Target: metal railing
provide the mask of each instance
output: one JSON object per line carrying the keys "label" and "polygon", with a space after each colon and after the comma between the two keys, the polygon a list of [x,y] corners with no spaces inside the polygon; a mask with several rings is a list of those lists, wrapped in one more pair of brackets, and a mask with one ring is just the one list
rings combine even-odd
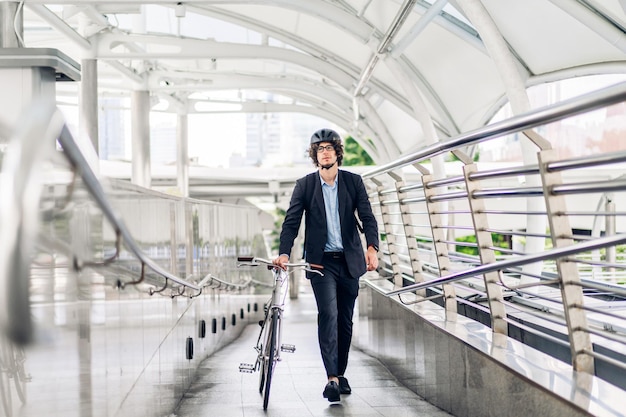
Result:
{"label": "metal railing", "polygon": [[[25,114],[18,130],[13,135],[4,155],[0,180],[0,237],[2,241],[0,253],[0,289],[1,306],[0,321],[3,329],[11,340],[19,344],[26,344],[33,339],[33,328],[29,287],[29,279],[37,246],[62,254],[70,260],[66,265],[55,263],[54,267],[63,267],[78,271],[86,267],[96,268],[104,267],[125,277],[136,277],[132,281],[117,279],[116,286],[121,289],[129,285],[145,284],[149,286],[148,293],[162,295],[196,297],[207,287],[214,290],[239,291],[251,285],[257,285],[251,277],[231,281],[204,273],[194,280],[193,265],[187,265],[187,280],[173,273],[146,254],[125,223],[118,210],[114,209],[110,198],[71,134],[59,110],[51,106],[35,103]],[[44,188],[44,176],[52,171],[46,166],[52,162],[64,165],[61,155],[65,157],[70,166],[72,179],[67,187],[68,195],[62,196],[66,203],[71,199],[79,181],[108,223],[114,236],[113,251],[102,248],[101,259],[87,259],[76,252],[73,246],[39,230],[41,216],[54,218],[55,214],[65,209],[53,202],[43,212],[47,210],[53,213],[42,214],[42,192]],[[139,269],[125,266],[129,256],[139,261]],[[177,255],[174,248],[171,263],[175,265]],[[62,147],[62,154],[55,149],[55,141]],[[146,283],[147,274],[155,275],[150,281]],[[162,287],[156,278],[163,279]],[[197,206],[203,202],[191,202]],[[238,255],[251,255],[246,252]]]}
{"label": "metal railing", "polygon": [[[622,353],[626,346],[626,315],[616,308],[626,300],[626,263],[621,255],[626,248],[626,181],[623,176],[626,151],[615,151],[574,158],[561,157],[558,150],[567,148],[567,144],[550,143],[551,123],[626,101],[626,82],[596,92],[490,125],[423,149],[366,173],[363,177],[375,187],[370,195],[381,232],[381,274],[394,283],[395,290],[385,293],[390,297],[398,297],[405,303],[432,301],[440,303],[448,311],[471,310],[485,320],[495,333],[509,334],[510,326],[521,327],[569,350],[571,363],[575,370],[596,374],[595,360],[624,371],[626,363]],[[537,163],[484,168],[463,151],[468,147],[492,140],[507,140],[511,147],[527,139],[537,146]],[[447,162],[445,174],[436,179],[426,163],[432,158],[453,152],[460,162]],[[533,320],[550,323],[551,331],[536,324]],[[554,336],[554,327],[564,336]]]}
{"label": "metal railing", "polygon": [[112,226],[116,236],[116,245],[117,251],[110,258],[103,260],[103,263],[108,263],[118,258],[119,254],[119,248],[122,242],[141,262],[142,269],[139,281],[135,281],[130,284],[142,282],[144,278],[145,267],[150,269],[162,277],[175,283],[184,288],[188,288],[197,291],[201,289],[198,285],[174,275],[159,265],[143,253],[139,246],[135,241],[129,230],[113,208],[100,182],[86,160],[65,124],[58,135],[58,141],[62,147],[64,152],[76,173],[81,177],[84,184],[99,207]]}

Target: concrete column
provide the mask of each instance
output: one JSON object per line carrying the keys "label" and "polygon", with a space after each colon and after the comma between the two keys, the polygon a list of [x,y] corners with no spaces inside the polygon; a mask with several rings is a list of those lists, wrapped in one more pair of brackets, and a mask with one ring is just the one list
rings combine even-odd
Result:
{"label": "concrete column", "polygon": [[23,14],[20,13],[16,21],[16,16],[19,4],[18,2],[6,2],[2,1],[0,4],[0,47],[5,48],[15,48],[23,46],[20,39],[23,39]]}
{"label": "concrete column", "polygon": [[[0,69],[0,88],[1,93],[0,99],[0,125],[5,132],[9,133],[25,107],[31,104],[34,99],[42,99],[54,104],[56,92],[55,85],[55,71],[51,68],[38,67],[30,64],[15,62],[14,57],[1,59],[11,59],[15,66]],[[0,48],[21,48],[21,43],[19,39],[23,36],[23,23],[22,14],[17,15],[18,7],[18,2],[2,2],[0,4]],[[28,52],[23,50],[25,56]]]}
{"label": "concrete column", "polygon": [[179,114],[177,120],[177,185],[177,186],[180,191],[182,197],[189,197],[189,169],[188,146],[188,114]]}
{"label": "concrete column", "polygon": [[55,69],[47,67],[19,67],[17,68],[4,68],[0,70],[0,91],[2,91],[0,98],[0,125],[10,128],[15,124],[25,108],[30,105],[35,100],[48,103],[52,106],[55,105],[56,98],[55,77]]}
{"label": "concrete column", "polygon": [[86,136],[92,143],[97,154],[100,155],[99,148],[98,109],[98,93],[97,89],[98,85],[97,59],[85,59],[81,61],[82,74],[80,92],[80,130],[81,134]]}
{"label": "concrete column", "polygon": [[131,98],[131,113],[132,135],[132,170],[131,181],[132,183],[149,189],[151,185],[150,144],[150,125],[149,121],[150,103],[150,96],[148,91],[133,91]]}

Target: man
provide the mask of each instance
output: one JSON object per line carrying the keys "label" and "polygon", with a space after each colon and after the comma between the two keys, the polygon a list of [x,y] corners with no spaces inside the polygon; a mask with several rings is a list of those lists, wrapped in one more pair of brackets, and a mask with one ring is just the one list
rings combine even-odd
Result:
{"label": "man", "polygon": [[[372,211],[362,178],[358,175],[339,169],[343,159],[343,145],[338,133],[330,129],[320,129],[311,136],[309,155],[318,170],[297,180],[280,234],[279,256],[272,263],[284,269],[290,255],[294,240],[297,236],[303,214],[305,213],[305,233],[304,258],[311,264],[323,266],[324,277],[307,272],[307,277],[311,282],[318,310],[318,337],[321,354],[328,380],[322,395],[331,402],[340,402],[340,394],[351,394],[351,387],[344,375],[347,365],[353,326],[352,317],[359,286],[358,278],[366,272],[378,269],[378,227]],[[360,227],[355,212],[361,221],[367,244],[365,255],[357,227]]]}

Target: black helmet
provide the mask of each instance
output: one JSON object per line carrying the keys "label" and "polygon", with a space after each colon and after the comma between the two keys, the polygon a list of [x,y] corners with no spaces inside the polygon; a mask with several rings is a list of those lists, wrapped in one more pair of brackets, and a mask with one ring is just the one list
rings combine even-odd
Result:
{"label": "black helmet", "polygon": [[341,142],[341,137],[335,130],[323,128],[315,132],[311,137],[310,143],[311,145],[323,142]]}
{"label": "black helmet", "polygon": [[337,165],[341,167],[344,154],[342,141],[340,136],[335,130],[324,128],[315,132],[311,137],[310,146],[308,151],[309,155],[315,166],[318,166],[317,151],[320,143],[325,142],[332,143],[337,157]]}

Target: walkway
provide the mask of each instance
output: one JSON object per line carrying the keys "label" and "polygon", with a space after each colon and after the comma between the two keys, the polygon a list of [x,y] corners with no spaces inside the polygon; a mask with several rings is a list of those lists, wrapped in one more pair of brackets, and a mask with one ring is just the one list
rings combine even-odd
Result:
{"label": "walkway", "polygon": [[[258,391],[258,373],[238,373],[239,362],[253,363],[255,356],[254,346],[258,335],[258,325],[247,326],[240,338],[231,345],[208,358],[199,367],[197,377],[175,414],[179,417],[214,416],[227,417],[248,417],[261,416],[278,417],[333,416],[438,417],[451,416],[447,413],[430,404],[398,382],[379,361],[360,351],[353,349],[347,374],[353,390],[352,395],[344,395],[340,404],[331,404],[321,396],[326,379],[317,344],[315,300],[310,292],[304,292],[295,300],[288,301],[284,325],[283,343],[295,344],[295,353],[283,353],[281,361],[275,371],[268,410],[264,412],[262,408],[262,398]],[[306,283],[303,287],[310,291]]]}

